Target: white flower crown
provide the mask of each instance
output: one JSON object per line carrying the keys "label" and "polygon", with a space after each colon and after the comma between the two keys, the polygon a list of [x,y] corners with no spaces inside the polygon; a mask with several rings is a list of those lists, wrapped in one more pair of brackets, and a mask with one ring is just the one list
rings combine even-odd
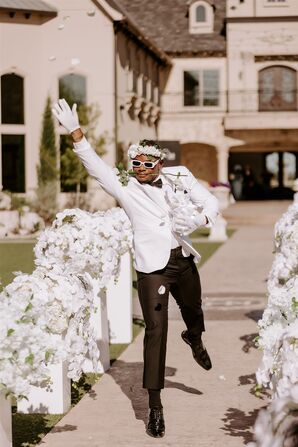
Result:
{"label": "white flower crown", "polygon": [[132,159],[136,157],[138,155],[149,155],[162,159],[166,158],[168,151],[167,149],[158,148],[158,147],[151,145],[147,145],[143,146],[138,144],[131,144],[128,150],[128,156]]}

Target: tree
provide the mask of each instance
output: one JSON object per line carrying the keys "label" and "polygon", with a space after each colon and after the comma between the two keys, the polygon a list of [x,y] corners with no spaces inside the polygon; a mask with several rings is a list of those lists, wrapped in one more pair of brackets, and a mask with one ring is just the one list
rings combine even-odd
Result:
{"label": "tree", "polygon": [[41,138],[39,150],[39,164],[37,168],[38,178],[38,185],[40,186],[45,184],[50,181],[54,181],[58,179],[57,161],[57,157],[56,140],[55,133],[54,122],[51,110],[51,100],[48,96],[46,103],[46,105],[43,116]]}
{"label": "tree", "polygon": [[36,193],[36,199],[32,204],[38,214],[47,222],[51,222],[57,211],[58,207],[57,201],[58,195],[58,180],[57,157],[56,140],[53,116],[51,110],[51,100],[49,96],[47,99],[42,122],[42,129],[39,150],[39,165],[37,166],[38,186]]}
{"label": "tree", "polygon": [[[86,185],[88,174],[77,155],[72,150],[73,146],[71,137],[66,134],[61,141],[61,147],[62,151],[60,159],[60,172],[62,185],[75,189],[75,206],[78,207],[80,203],[81,190],[82,186],[86,187]],[[81,103],[78,107],[79,122],[88,140],[98,155],[102,156],[106,152],[104,148],[107,142],[107,134],[96,135],[96,127],[100,115],[100,111],[97,105],[93,104],[87,105]]]}

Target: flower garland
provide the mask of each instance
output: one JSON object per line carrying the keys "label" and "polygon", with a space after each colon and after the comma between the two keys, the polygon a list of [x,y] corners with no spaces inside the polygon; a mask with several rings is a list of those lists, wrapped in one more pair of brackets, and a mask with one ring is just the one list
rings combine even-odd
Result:
{"label": "flower garland", "polygon": [[133,144],[129,146],[128,153],[129,158],[133,159],[134,158],[139,155],[149,155],[162,160],[166,158],[169,152],[169,150],[165,148],[163,150],[157,143],[154,145],[150,144],[146,144],[146,140],[144,140],[144,144],[141,143],[137,144]]}
{"label": "flower garland", "polygon": [[292,447],[297,446],[297,422],[298,400],[298,385],[294,385],[291,389],[290,393],[286,397],[275,399],[266,410],[262,409],[259,413],[254,428],[254,433],[256,441],[247,445],[247,447],[283,447],[287,446]]}
{"label": "flower garland", "polygon": [[[298,255],[298,202],[293,203],[275,226],[275,247],[276,255],[268,279],[268,304],[261,319],[258,324],[260,329],[258,344],[263,351],[262,363],[257,372],[258,383],[272,388],[276,396],[282,396],[287,394],[290,386],[298,381],[298,370],[288,366],[289,353],[292,352],[291,359],[296,355],[296,364],[298,364],[298,326],[297,322],[298,312]],[[288,339],[288,334],[292,334],[290,346]]]}
{"label": "flower garland", "polygon": [[292,446],[297,445],[298,439],[297,432],[298,390],[298,274],[298,197],[296,193],[294,203],[276,224],[275,229],[275,245],[276,255],[268,279],[268,291],[269,295],[268,304],[261,319],[258,323],[260,330],[258,344],[263,351],[263,356],[261,364],[256,374],[258,384],[269,387],[273,390],[273,400],[266,410],[261,410],[259,414],[254,428],[256,443],[250,443],[248,447],[282,447],[286,444]]}
{"label": "flower garland", "polygon": [[51,228],[46,229],[41,235],[35,247],[36,261],[36,268],[31,275],[20,273],[0,294],[0,390],[18,397],[27,396],[31,384],[40,384],[48,380],[49,373],[48,366],[61,361],[68,361],[68,377],[77,381],[84,370],[86,358],[91,359],[95,373],[97,369],[99,352],[90,322],[90,315],[94,310],[95,306],[92,277],[97,278],[101,288],[106,286],[111,277],[119,273],[120,256],[132,247],[132,234],[129,220],[122,209],[116,208],[103,213],[92,214],[79,210],[66,210],[58,215]]}

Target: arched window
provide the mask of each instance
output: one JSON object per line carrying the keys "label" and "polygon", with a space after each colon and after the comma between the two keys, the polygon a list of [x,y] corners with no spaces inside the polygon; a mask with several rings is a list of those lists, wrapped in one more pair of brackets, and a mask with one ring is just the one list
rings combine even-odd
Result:
{"label": "arched window", "polygon": [[1,117],[2,124],[24,124],[24,85],[23,78],[20,76],[12,73],[10,74],[5,74],[1,76]]}
{"label": "arched window", "polygon": [[297,110],[297,71],[291,68],[283,66],[272,66],[264,69],[259,72],[259,111],[286,111]]}
{"label": "arched window", "polygon": [[86,103],[87,99],[86,83],[86,79],[84,76],[76,74],[69,74],[64,76],[59,79],[59,98],[65,98],[69,104],[76,102],[78,106]]}
{"label": "arched window", "polygon": [[205,6],[201,5],[198,5],[196,9],[196,22],[206,22],[206,10]]}
{"label": "arched window", "polygon": [[189,8],[189,31],[191,34],[204,33],[213,33],[214,16],[214,12],[212,6],[208,2],[201,0],[196,0],[198,1],[193,1]]}

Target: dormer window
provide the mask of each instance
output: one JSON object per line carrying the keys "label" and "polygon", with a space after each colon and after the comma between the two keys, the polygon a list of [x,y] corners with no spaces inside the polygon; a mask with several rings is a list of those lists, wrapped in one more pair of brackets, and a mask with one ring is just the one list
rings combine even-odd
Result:
{"label": "dormer window", "polygon": [[213,33],[213,28],[214,16],[213,9],[211,5],[205,1],[196,1],[190,5],[189,14],[189,31],[191,34],[208,33]]}

